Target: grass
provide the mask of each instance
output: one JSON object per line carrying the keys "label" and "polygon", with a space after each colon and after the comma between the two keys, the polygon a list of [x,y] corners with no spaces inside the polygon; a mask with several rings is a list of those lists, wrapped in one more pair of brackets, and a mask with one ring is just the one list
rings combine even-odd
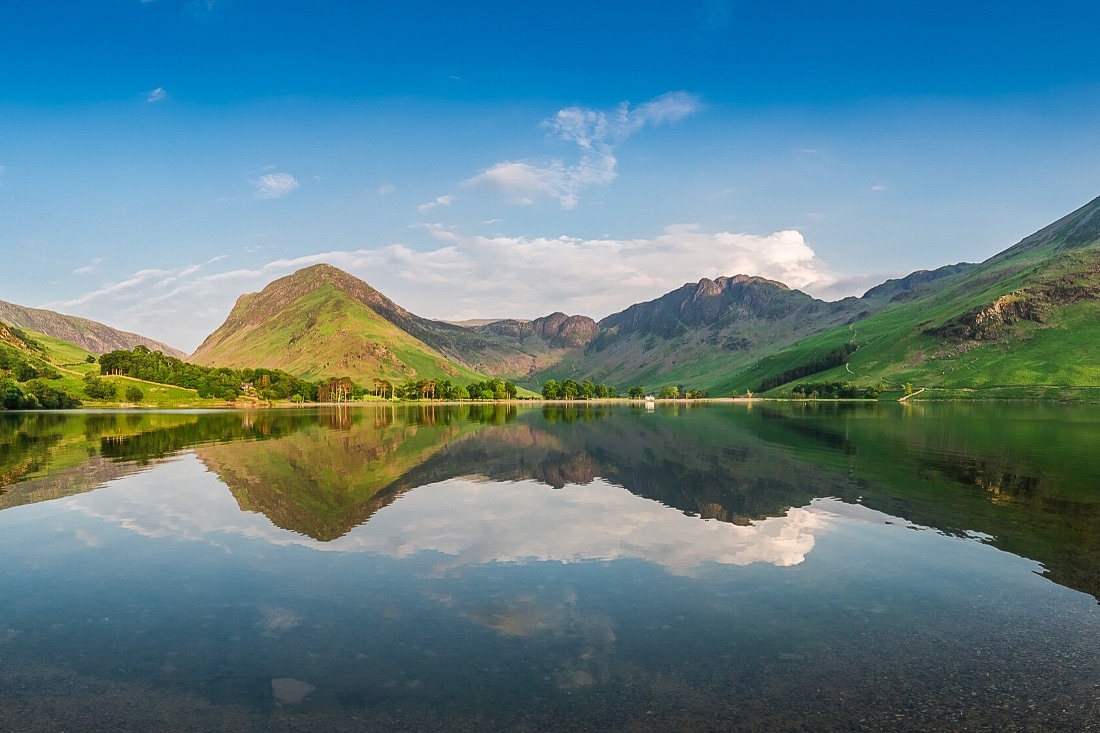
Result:
{"label": "grass", "polygon": [[240,368],[260,365],[283,370],[309,380],[346,376],[370,389],[376,377],[399,383],[409,379],[442,378],[465,383],[484,380],[488,377],[453,362],[330,284],[325,284],[293,301],[281,314],[280,318],[246,329],[237,330],[204,358],[204,363]]}
{"label": "grass", "polygon": [[808,361],[852,339],[861,346],[844,365],[813,375],[816,381],[852,381],[862,385],[882,384],[895,389],[906,383],[930,389],[919,399],[967,398],[1023,399],[1027,398],[1094,399],[1100,380],[1100,301],[1087,299],[1061,306],[1055,304],[1045,322],[1020,321],[1005,327],[1004,333],[990,341],[952,342],[925,332],[966,312],[991,304],[1001,296],[1027,288],[1034,291],[1058,279],[1100,290],[1100,249],[1095,247],[1050,257],[1057,241],[1014,258],[1008,257],[967,275],[928,295],[906,303],[897,304],[852,325],[807,338],[791,348],[765,358],[720,382],[720,390],[754,388],[765,378]]}

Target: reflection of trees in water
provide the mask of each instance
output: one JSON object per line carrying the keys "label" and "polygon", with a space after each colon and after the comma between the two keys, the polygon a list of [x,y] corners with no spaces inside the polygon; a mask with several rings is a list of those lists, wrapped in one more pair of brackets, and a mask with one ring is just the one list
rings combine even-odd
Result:
{"label": "reflection of trees in water", "polygon": [[[1100,597],[1100,506],[1094,496],[1100,468],[1088,461],[1092,422],[1058,421],[1056,411],[1029,423],[1026,411],[938,408],[919,418],[884,405],[757,405],[750,411],[738,406],[660,405],[654,412],[633,406],[578,403],[526,409],[515,404],[477,403],[460,405],[423,404],[203,413],[112,412],[0,414],[0,488],[0,494],[30,477],[69,475],[34,496],[53,498],[91,489],[117,472],[86,460],[146,464],[193,447],[230,488],[243,508],[263,512],[278,525],[323,540],[341,536],[404,491],[458,476],[477,475],[500,481],[535,480],[554,487],[589,484],[596,476],[689,515],[742,524],[804,505],[817,496],[834,496],[957,536],[984,533],[1001,549],[1042,562],[1049,579]],[[28,495],[0,506],[34,501]]]}
{"label": "reflection of trees in water", "polygon": [[883,405],[774,408],[753,427],[768,441],[835,470],[848,472],[851,478],[836,496],[957,537],[988,536],[987,543],[1010,553],[1040,562],[1048,579],[1100,599],[1100,504],[1096,497],[1098,465],[1090,457],[1096,431],[1080,410],[1068,412],[1047,405],[939,405],[927,408],[918,420],[907,407],[897,420],[893,411],[883,418]]}

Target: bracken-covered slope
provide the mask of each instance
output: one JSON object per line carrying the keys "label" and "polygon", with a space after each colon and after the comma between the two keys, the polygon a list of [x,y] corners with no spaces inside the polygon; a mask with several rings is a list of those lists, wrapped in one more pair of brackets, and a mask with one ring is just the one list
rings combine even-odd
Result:
{"label": "bracken-covered slope", "polygon": [[158,350],[167,355],[183,358],[186,354],[165,344],[137,334],[118,330],[88,319],[61,314],[46,310],[29,308],[0,300],[0,320],[18,327],[33,330],[77,345],[94,354],[103,354],[113,350],[130,349],[141,344],[152,350]]}
{"label": "bracken-covered slope", "polygon": [[846,380],[897,387],[903,384],[956,395],[974,394],[995,397],[1074,396],[1074,392],[1100,387],[1100,197],[986,261],[942,279],[936,286],[916,291],[911,298],[895,299],[880,311],[845,326],[805,340],[729,377],[720,387],[755,388],[768,378],[796,371],[798,366],[846,342],[859,346],[844,364],[815,375],[814,381]]}

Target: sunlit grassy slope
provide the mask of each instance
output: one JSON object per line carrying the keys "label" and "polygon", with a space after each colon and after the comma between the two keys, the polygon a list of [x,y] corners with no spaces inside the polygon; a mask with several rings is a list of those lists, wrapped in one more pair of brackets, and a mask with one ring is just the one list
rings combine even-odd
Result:
{"label": "sunlit grassy slope", "polygon": [[368,302],[383,298],[367,285],[333,268],[320,266],[303,270],[268,286],[264,291],[242,297],[223,326],[213,333],[192,357],[194,362],[208,366],[277,368],[310,380],[346,376],[369,388],[375,378],[398,382],[413,379],[444,378],[466,383],[487,378],[455,362],[380,315]]}
{"label": "sunlit grassy slope", "polygon": [[[61,374],[60,379],[47,381],[53,386],[62,388],[82,401],[85,407],[115,407],[126,404],[150,408],[207,407],[219,404],[218,400],[199,398],[195,391],[178,387],[148,382],[127,377],[103,377],[107,382],[117,386],[118,398],[113,400],[99,400],[89,397],[84,391],[84,376],[88,374],[99,375],[99,363],[87,361],[92,354],[78,345],[28,329],[22,330],[42,350],[32,349],[25,352],[30,359],[48,365]],[[125,394],[127,386],[136,386],[143,394],[141,401],[128,401]]]}
{"label": "sunlit grassy slope", "polygon": [[794,379],[773,391],[778,392],[800,381],[852,381],[865,385],[881,383],[898,390],[904,383],[929,390],[929,395],[1011,397],[1044,396],[1094,396],[1090,388],[1100,388],[1100,199],[1019,243],[968,273],[945,279],[938,287],[907,302],[896,303],[867,318],[803,340],[791,347],[731,374],[716,385],[716,391],[756,389],[768,378],[786,373],[848,342],[859,346],[844,364],[813,375]]}

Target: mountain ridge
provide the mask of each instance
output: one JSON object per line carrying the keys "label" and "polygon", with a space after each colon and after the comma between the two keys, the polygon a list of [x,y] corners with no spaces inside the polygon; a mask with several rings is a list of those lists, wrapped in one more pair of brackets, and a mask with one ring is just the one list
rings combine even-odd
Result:
{"label": "mountain ridge", "polygon": [[0,300],[0,320],[20,328],[25,328],[75,344],[94,354],[100,355],[117,349],[131,349],[135,346],[142,345],[178,358],[186,357],[185,353],[166,344],[138,334],[120,330],[89,319],[57,313],[53,311],[26,307]]}
{"label": "mountain ridge", "polygon": [[[596,321],[587,316],[556,312],[534,319],[494,319],[460,325],[417,316],[357,277],[327,264],[312,265],[270,283],[259,292],[240,295],[224,323],[207,337],[190,359],[205,366],[276,367],[309,379],[349,375],[368,388],[373,380],[509,378],[537,390],[546,379],[589,379],[618,386],[686,384],[721,394],[783,382],[782,375],[816,375],[834,380],[979,388],[1003,379],[1006,384],[1021,384],[1028,369],[1005,366],[1018,354],[1029,354],[1031,372],[1055,384],[1077,384],[1093,373],[1100,389],[1100,371],[1085,363],[1094,354],[1100,364],[1100,337],[1093,348],[1091,314],[1100,315],[1100,197],[978,264],[962,262],[883,281],[860,296],[825,302],[774,280],[742,274],[700,279]],[[1072,366],[1060,370],[1037,350],[1040,342]],[[844,354],[839,365],[831,355]]]}

